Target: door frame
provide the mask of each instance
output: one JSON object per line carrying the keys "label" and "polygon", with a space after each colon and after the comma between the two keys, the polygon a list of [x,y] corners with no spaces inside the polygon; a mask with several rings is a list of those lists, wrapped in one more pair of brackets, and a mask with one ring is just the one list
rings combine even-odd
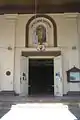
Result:
{"label": "door frame", "polygon": [[62,56],[61,55],[54,58],[54,92],[55,96],[59,96],[57,97],[62,96],[63,96],[63,78],[62,65]]}
{"label": "door frame", "polygon": [[[28,71],[29,73],[28,68],[29,68],[28,63],[29,59],[28,61],[28,57],[22,56],[20,58],[20,95],[23,96],[28,95]],[[22,68],[24,64],[22,63],[26,63],[25,67],[22,69]],[[23,72],[25,75],[26,76],[23,76]],[[22,89],[23,88],[25,89]]]}
{"label": "door frame", "polygon": [[[54,56],[28,56],[28,65],[29,63],[30,58],[31,59],[52,59],[53,61],[53,65],[54,63]],[[29,94],[29,86],[30,88],[29,81],[29,65],[28,66],[28,96]],[[54,72],[53,74],[53,78],[54,78]],[[54,87],[54,85],[51,86]],[[53,67],[53,69],[54,69],[54,68]],[[54,80],[55,79],[53,79],[53,80]],[[54,91],[54,90],[53,89],[53,91]],[[54,96],[54,93],[53,94]]]}

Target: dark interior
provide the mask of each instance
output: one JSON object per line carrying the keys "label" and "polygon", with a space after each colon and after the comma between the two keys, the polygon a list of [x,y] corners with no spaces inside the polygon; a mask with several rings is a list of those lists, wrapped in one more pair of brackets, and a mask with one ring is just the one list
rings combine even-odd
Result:
{"label": "dark interior", "polygon": [[51,59],[30,59],[29,62],[29,95],[50,95],[51,94],[52,95],[54,93],[52,85],[54,85],[54,79],[53,68],[54,70],[53,65],[53,60]]}

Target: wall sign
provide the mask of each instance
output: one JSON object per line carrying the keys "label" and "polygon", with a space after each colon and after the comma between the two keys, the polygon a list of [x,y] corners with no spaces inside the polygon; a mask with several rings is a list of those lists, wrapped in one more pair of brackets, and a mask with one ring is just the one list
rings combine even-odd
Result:
{"label": "wall sign", "polygon": [[11,72],[10,71],[6,71],[6,75],[9,76],[11,75]]}
{"label": "wall sign", "polygon": [[67,81],[70,82],[80,82],[80,69],[75,67],[73,67],[73,68],[67,71]]}
{"label": "wall sign", "polygon": [[56,75],[56,80],[58,81],[62,80],[60,78],[60,72],[57,72]]}

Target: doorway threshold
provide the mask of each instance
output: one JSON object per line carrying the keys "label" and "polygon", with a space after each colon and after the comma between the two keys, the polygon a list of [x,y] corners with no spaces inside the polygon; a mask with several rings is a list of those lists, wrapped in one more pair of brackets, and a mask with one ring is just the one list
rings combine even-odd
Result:
{"label": "doorway threshold", "polygon": [[51,94],[52,95],[40,94],[36,94],[34,95],[30,95],[27,97],[39,98],[50,98],[55,97]]}

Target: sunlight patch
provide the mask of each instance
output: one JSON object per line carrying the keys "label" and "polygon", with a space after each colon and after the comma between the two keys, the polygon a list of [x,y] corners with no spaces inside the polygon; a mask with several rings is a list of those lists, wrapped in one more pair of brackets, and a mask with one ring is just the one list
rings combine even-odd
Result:
{"label": "sunlight patch", "polygon": [[27,120],[25,119],[31,120],[35,119],[36,120],[42,120],[40,119],[45,120],[65,120],[63,119],[68,120],[77,120],[77,118],[68,110],[68,106],[66,105],[64,105],[60,103],[58,104],[59,103],[52,104],[54,103],[28,103],[26,104],[22,104],[12,105],[11,110],[0,119],[3,120],[16,120],[14,119],[19,120]]}

